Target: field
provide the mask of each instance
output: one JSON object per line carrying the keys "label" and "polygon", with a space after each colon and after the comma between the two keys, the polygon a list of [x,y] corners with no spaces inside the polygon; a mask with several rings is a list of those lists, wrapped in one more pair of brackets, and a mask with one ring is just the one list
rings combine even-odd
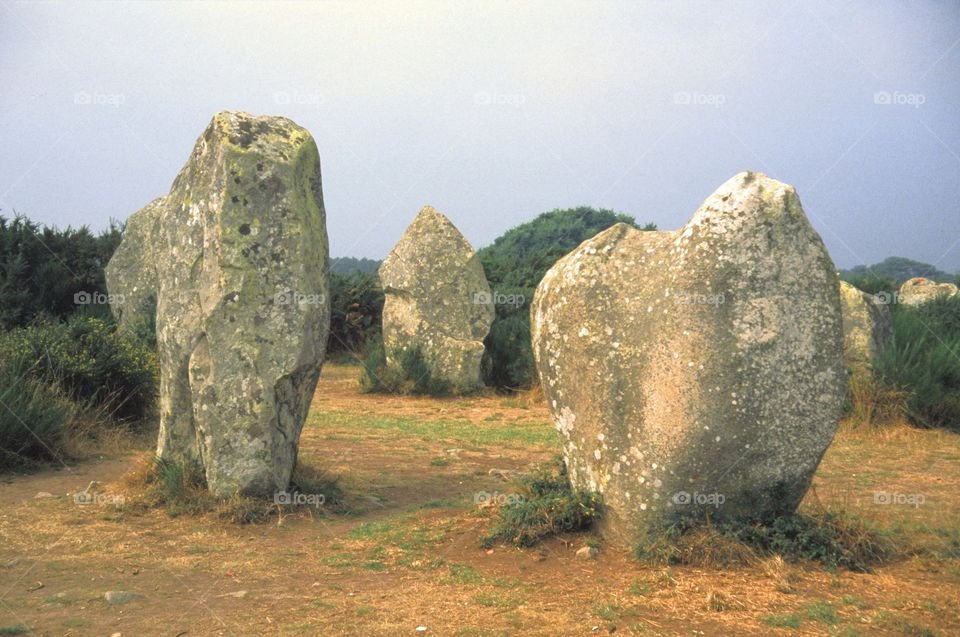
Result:
{"label": "field", "polygon": [[[902,428],[883,432],[842,430],[825,456],[801,510],[846,510],[878,525],[903,545],[899,556],[867,573],[825,569],[822,565],[763,556],[736,568],[649,565],[601,544],[597,560],[576,559],[575,551],[598,538],[588,533],[559,536],[528,550],[499,545],[487,551],[477,543],[491,522],[489,510],[476,506],[475,498],[513,494],[515,475],[552,458],[559,448],[545,405],[536,394],[442,399],[362,395],[357,386],[358,367],[327,363],[301,440],[300,461],[337,478],[345,499],[336,509],[311,505],[277,507],[270,523],[230,524],[211,515],[171,517],[163,510],[138,511],[129,498],[119,507],[114,498],[125,493],[121,477],[148,454],[147,450],[102,455],[71,466],[24,476],[0,476],[0,635],[312,635],[316,634],[555,635],[608,634],[675,635],[959,635],[960,626],[960,435]],[[72,496],[93,481],[100,482],[101,501],[80,506]],[[114,605],[103,597],[108,590],[134,593],[131,600]]]}

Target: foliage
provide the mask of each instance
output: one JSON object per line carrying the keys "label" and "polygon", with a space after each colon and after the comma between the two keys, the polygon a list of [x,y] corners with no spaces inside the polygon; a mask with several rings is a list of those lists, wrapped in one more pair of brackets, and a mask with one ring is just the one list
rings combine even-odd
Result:
{"label": "foliage", "polygon": [[30,360],[22,356],[2,355],[0,359],[0,471],[30,468],[41,462],[58,459],[62,453],[65,435],[73,415],[73,409],[69,402],[63,398],[52,383],[34,375]]}
{"label": "foliage", "polygon": [[[112,222],[109,228],[95,237],[85,225],[75,230],[69,227],[62,231],[33,223],[25,217],[16,214],[10,221],[0,215],[0,328],[8,329],[29,324],[39,317],[52,317],[64,319],[76,310],[75,295],[86,292],[89,296],[101,295],[103,299],[107,293],[103,270],[121,239],[122,226]],[[110,312],[106,303],[87,306],[89,311],[104,315]]]}
{"label": "foliage", "polygon": [[384,295],[377,275],[356,270],[346,275],[335,271],[330,271],[331,320],[327,348],[327,353],[357,353],[362,351],[366,342],[380,332]]}
{"label": "foliage", "polygon": [[[633,217],[606,210],[581,207],[567,210],[555,210],[541,214],[534,220],[512,228],[495,240],[493,244],[477,251],[494,295],[523,300],[518,303],[495,303],[495,318],[485,342],[483,369],[486,383],[499,388],[529,388],[535,381],[535,372],[530,337],[530,304],[537,286],[548,269],[587,239],[617,223],[624,223],[638,227]],[[656,225],[648,224],[642,230],[656,230]]]}
{"label": "foliage", "polygon": [[710,566],[744,564],[758,553],[762,555],[781,555],[790,560],[804,559],[819,562],[830,568],[840,567],[855,571],[870,572],[872,566],[895,554],[896,548],[893,542],[856,517],[832,512],[821,512],[814,515],[796,513],[767,520],[748,517],[715,521],[702,521],[686,518],[669,523],[664,530],[649,542],[638,544],[635,549],[637,559],[658,563]]}
{"label": "foliage", "polygon": [[[916,277],[922,277],[939,282],[953,282],[957,276],[940,270],[933,265],[901,257],[892,256],[879,263],[870,266],[860,265],[841,272],[841,276],[846,280],[852,283],[854,278],[863,279],[872,277],[879,278],[890,278],[897,282],[897,287],[908,279]],[[866,291],[871,291],[857,285]]]}
{"label": "foliage", "polygon": [[40,383],[56,387],[72,401],[97,407],[123,422],[142,422],[151,415],[157,398],[159,368],[156,356],[148,347],[117,327],[113,322],[78,314],[65,323],[43,323],[13,330],[0,339],[0,359],[28,361],[30,377]]}
{"label": "foliage", "polygon": [[367,354],[363,361],[363,370],[360,381],[362,390],[367,393],[424,394],[434,396],[441,396],[449,394],[458,388],[453,387],[451,383],[435,375],[431,363],[424,354],[420,344],[394,349],[389,356],[392,362],[388,363],[382,339],[379,335],[368,341]]}
{"label": "foliage", "polygon": [[330,259],[330,273],[335,273],[348,275],[357,272],[368,274],[376,274],[382,261],[364,258],[344,257],[336,257]]}
{"label": "foliage", "polygon": [[546,536],[567,532],[579,531],[587,528],[600,517],[602,504],[599,494],[573,489],[570,484],[562,456],[557,455],[552,466],[541,466],[520,481],[520,498],[496,511],[498,515],[487,536],[481,538],[482,546],[489,547],[499,542],[511,543],[521,547],[534,545]]}
{"label": "foliage", "polygon": [[874,368],[878,376],[887,386],[907,393],[906,410],[909,421],[916,426],[928,428],[939,427],[960,431],[960,296],[946,297],[942,296],[916,306],[894,306],[893,318],[894,334],[892,342],[881,354]]}
{"label": "foliage", "polygon": [[849,273],[852,271],[848,271],[842,274],[841,278],[862,291],[875,296],[882,302],[889,303],[898,298],[899,290],[901,283],[889,276],[885,275],[879,275],[873,272],[869,272],[862,275]]}

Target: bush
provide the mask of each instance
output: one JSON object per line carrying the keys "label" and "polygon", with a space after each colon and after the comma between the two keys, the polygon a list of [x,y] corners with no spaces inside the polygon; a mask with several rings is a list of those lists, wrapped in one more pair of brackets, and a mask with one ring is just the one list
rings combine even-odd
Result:
{"label": "bush", "polygon": [[1,356],[0,361],[0,443],[0,471],[30,468],[42,462],[59,459],[62,455],[65,437],[73,415],[73,408],[51,384],[33,376],[29,361],[21,357]]}
{"label": "bush", "polygon": [[424,354],[420,344],[394,349],[391,353],[391,359],[397,363],[388,364],[382,338],[378,335],[367,344],[367,355],[363,361],[363,370],[360,381],[362,390],[366,393],[424,394],[434,396],[448,395],[456,389],[450,382],[435,375],[431,363]]}
{"label": "bush", "polygon": [[523,498],[501,508],[488,534],[480,540],[482,545],[488,548],[499,542],[511,543],[522,547],[534,545],[546,536],[566,532],[580,531],[589,527],[601,514],[600,495],[582,490],[574,490],[570,485],[564,460],[558,454],[552,466],[542,466],[521,480],[520,490]]}
{"label": "bush", "polygon": [[330,275],[331,319],[327,348],[328,354],[361,352],[367,341],[380,333],[384,300],[384,296],[378,275],[357,270],[347,274],[331,271]]}
{"label": "bush", "polygon": [[906,393],[906,411],[909,421],[916,426],[927,428],[941,427],[960,432],[960,295],[948,298],[941,297],[916,306],[896,306],[893,315],[894,336],[892,342],[881,354],[875,367],[878,376],[886,385]]}
{"label": "bush", "polygon": [[66,323],[47,323],[13,330],[0,341],[0,355],[3,359],[29,361],[31,378],[57,388],[74,402],[98,408],[122,422],[142,422],[152,415],[157,396],[159,368],[156,355],[144,344],[122,331],[111,321],[76,314]]}

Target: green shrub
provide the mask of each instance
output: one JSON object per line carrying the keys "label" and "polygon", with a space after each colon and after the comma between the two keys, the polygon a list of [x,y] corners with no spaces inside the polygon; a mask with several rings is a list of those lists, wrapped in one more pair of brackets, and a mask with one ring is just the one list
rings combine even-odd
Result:
{"label": "green shrub", "polygon": [[52,384],[34,377],[29,362],[21,357],[1,356],[0,361],[0,441],[0,471],[30,468],[42,462],[55,460],[61,457],[66,433],[73,415],[73,407],[60,394]]}
{"label": "green shrub", "polygon": [[778,554],[790,560],[802,559],[820,562],[829,568],[842,567],[855,571],[870,572],[871,565],[879,563],[897,552],[894,542],[854,516],[822,511],[814,515],[797,513],[768,520],[746,518],[730,520],[704,521],[685,518],[668,524],[663,532],[649,542],[635,546],[635,556],[639,559],[657,563],[716,566],[743,565],[757,553],[764,555]]}
{"label": "green shrub", "polygon": [[450,382],[435,375],[432,365],[423,352],[421,345],[417,344],[403,348],[395,348],[390,357],[394,362],[388,364],[381,337],[377,336],[368,343],[367,355],[363,361],[363,370],[360,381],[362,390],[368,393],[382,393],[415,394],[437,396],[447,395],[457,389]]}
{"label": "green shrub", "polygon": [[331,320],[327,348],[328,354],[345,353],[360,353],[367,342],[381,331],[382,310],[384,303],[384,294],[377,275],[356,270],[348,274],[330,271]]}
{"label": "green shrub", "polygon": [[895,306],[893,317],[894,334],[892,342],[881,354],[874,368],[879,377],[887,385],[907,393],[906,411],[909,421],[916,426],[928,428],[939,427],[960,431],[960,296],[941,297],[916,306]]}
{"label": "green shrub", "polygon": [[76,402],[95,406],[123,422],[143,421],[151,414],[156,400],[159,370],[156,354],[130,335],[117,329],[114,322],[76,314],[66,323],[46,323],[13,330],[0,341],[0,357],[31,362],[31,376],[43,383],[54,384],[67,396]]}
{"label": "green shrub", "polygon": [[598,494],[572,488],[568,478],[565,463],[558,454],[552,466],[542,466],[521,480],[519,498],[498,510],[498,515],[487,536],[481,538],[481,544],[487,548],[499,542],[511,543],[519,546],[532,546],[548,535],[587,529],[601,515],[601,500]]}

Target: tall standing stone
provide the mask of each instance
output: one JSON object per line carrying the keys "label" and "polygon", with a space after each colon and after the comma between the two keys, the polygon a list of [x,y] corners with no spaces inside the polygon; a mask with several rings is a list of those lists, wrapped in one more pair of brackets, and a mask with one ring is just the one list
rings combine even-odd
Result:
{"label": "tall standing stone", "polygon": [[531,309],[533,350],[541,383],[558,431],[573,486],[602,492],[605,508],[600,530],[612,541],[631,544],[662,531],[666,523],[687,516],[737,517],[742,515],[769,518],[793,511],[805,494],[817,465],[836,432],[845,391],[842,323],[837,272],[819,236],[809,225],[793,188],[759,173],[741,172],[710,196],[686,225],[676,232],[643,232],[621,223],[597,235],[557,262],[540,282]]}
{"label": "tall standing stone", "polygon": [[203,465],[210,490],[217,495],[270,493],[287,487],[296,461],[299,437],[322,365],[329,326],[328,252],[318,150],[308,131],[281,117],[254,117],[242,112],[219,112],[213,118],[167,194],[131,216],[124,238],[106,270],[109,291],[122,294],[127,307],[113,308],[127,324],[142,317],[149,296],[156,297],[156,326],[161,367],[159,457],[170,460],[197,460]]}
{"label": "tall standing stone", "polygon": [[450,382],[460,392],[473,391],[483,386],[480,367],[484,347],[483,342],[495,317],[489,285],[476,252],[455,226],[445,216],[429,206],[424,206],[381,265],[379,272],[385,296],[382,334],[389,365],[397,365],[390,357],[396,349],[420,345],[426,358],[431,361],[437,376]]}

